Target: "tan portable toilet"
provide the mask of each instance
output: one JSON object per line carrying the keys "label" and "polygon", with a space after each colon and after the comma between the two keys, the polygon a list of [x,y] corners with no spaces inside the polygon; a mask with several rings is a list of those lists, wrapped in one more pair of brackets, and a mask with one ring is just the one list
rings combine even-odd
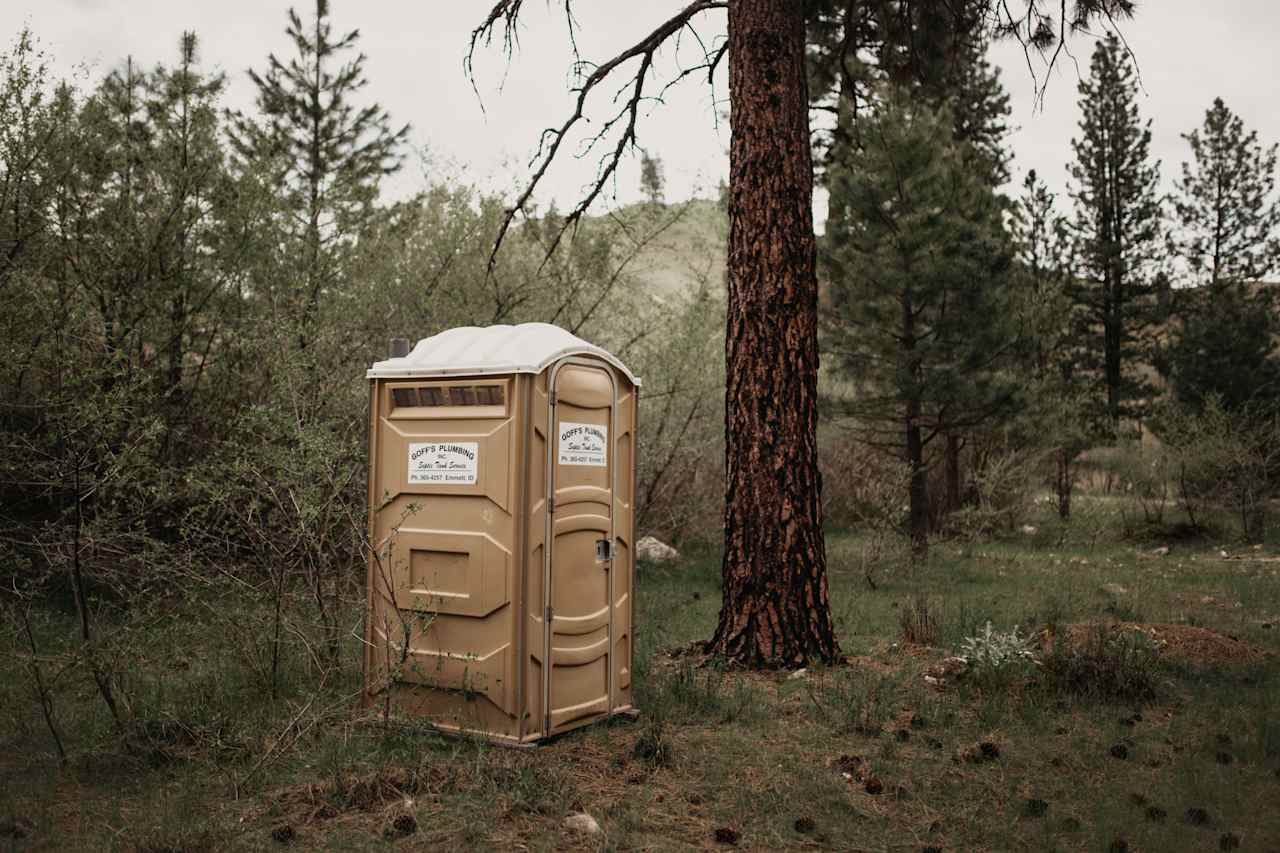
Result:
{"label": "tan portable toilet", "polygon": [[634,557],[635,432],[640,381],[615,356],[551,324],[457,328],[422,340],[405,356],[378,362],[367,372],[371,388],[369,455],[370,558],[368,575],[364,701],[368,706],[389,703],[396,713],[425,717],[445,729],[478,733],[509,743],[528,743],[621,713],[633,713],[631,676]]}

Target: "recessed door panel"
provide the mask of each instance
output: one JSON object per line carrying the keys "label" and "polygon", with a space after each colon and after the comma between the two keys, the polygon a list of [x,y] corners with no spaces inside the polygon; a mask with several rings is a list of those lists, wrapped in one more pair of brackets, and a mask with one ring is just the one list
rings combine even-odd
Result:
{"label": "recessed door panel", "polygon": [[579,363],[565,363],[554,370],[551,444],[549,456],[552,496],[549,604],[552,612],[549,628],[548,730],[562,729],[608,713],[611,707],[613,635],[610,603],[612,591],[611,559],[600,559],[613,546],[615,453],[612,437],[616,395],[612,376],[606,369]]}

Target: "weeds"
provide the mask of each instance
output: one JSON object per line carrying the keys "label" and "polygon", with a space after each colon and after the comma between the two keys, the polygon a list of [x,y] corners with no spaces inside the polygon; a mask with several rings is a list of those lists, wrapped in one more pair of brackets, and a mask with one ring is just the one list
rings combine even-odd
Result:
{"label": "weeds", "polygon": [[646,713],[676,722],[704,721],[711,720],[723,723],[746,722],[758,718],[760,700],[753,688],[743,678],[735,678],[719,669],[698,666],[689,661],[681,661],[674,669],[654,672],[650,677],[651,687],[645,699]]}
{"label": "weeds", "polygon": [[1047,684],[1060,691],[1087,698],[1120,701],[1145,701],[1155,696],[1157,684],[1157,650],[1151,640],[1142,632],[1114,629],[1098,624],[1085,631],[1079,641],[1073,641],[1068,632],[1055,637],[1052,648],[1043,661]]}
{"label": "weeds", "polygon": [[933,606],[926,596],[917,594],[899,609],[899,623],[902,639],[908,643],[924,646],[937,646],[941,636],[941,618],[937,608]]}
{"label": "weeds", "polygon": [[806,684],[809,698],[821,716],[838,731],[873,736],[879,735],[894,712],[898,686],[897,677],[870,670],[843,668],[834,670],[815,680],[816,684]]}

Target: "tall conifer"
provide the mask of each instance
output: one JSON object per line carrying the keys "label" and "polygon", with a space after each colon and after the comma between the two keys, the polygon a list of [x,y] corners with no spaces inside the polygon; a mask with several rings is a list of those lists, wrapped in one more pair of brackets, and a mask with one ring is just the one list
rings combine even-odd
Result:
{"label": "tall conifer", "polygon": [[1135,68],[1126,48],[1114,33],[1099,41],[1092,56],[1090,76],[1079,84],[1082,109],[1080,136],[1072,140],[1076,161],[1069,166],[1075,210],[1073,229],[1076,238],[1078,273],[1071,288],[1081,346],[1079,364],[1097,376],[1093,413],[1101,417],[1107,434],[1116,435],[1123,419],[1139,415],[1151,390],[1141,371],[1141,363],[1149,357],[1157,296],[1157,266],[1163,246],[1158,185],[1159,165],[1150,158],[1151,122],[1142,120],[1137,103],[1138,88]]}

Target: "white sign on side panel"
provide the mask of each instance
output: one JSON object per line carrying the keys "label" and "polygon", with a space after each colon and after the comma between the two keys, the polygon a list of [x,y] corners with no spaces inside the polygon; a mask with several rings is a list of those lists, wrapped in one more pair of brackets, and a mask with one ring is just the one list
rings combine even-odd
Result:
{"label": "white sign on side panel", "polygon": [[430,443],[409,443],[408,448],[408,484],[418,484],[474,485],[477,481],[479,444],[475,442],[434,442]]}
{"label": "white sign on side panel", "polygon": [[607,467],[608,427],[604,425],[591,424],[562,421],[559,425],[558,460],[559,465],[571,465],[601,467]]}

